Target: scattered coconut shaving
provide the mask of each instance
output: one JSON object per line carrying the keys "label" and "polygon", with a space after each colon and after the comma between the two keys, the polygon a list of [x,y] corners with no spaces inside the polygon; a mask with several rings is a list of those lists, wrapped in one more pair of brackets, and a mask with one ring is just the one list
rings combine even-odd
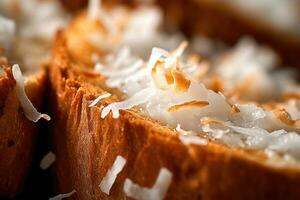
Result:
{"label": "scattered coconut shaving", "polygon": [[207,144],[207,140],[198,136],[192,131],[186,131],[182,129],[181,128],[180,124],[178,124],[175,130],[180,134],[179,137],[180,140],[183,144],[188,145],[192,144],[201,145],[205,145]]}
{"label": "scattered coconut shaving", "polygon": [[99,15],[101,11],[101,0],[89,0],[88,7],[88,16],[92,19],[97,19],[97,18]]}
{"label": "scattered coconut shaving", "polygon": [[48,199],[51,200],[62,200],[62,199],[70,197],[76,193],[76,190],[72,190],[71,192],[63,194],[60,194],[54,197]]}
{"label": "scattered coconut shaving", "polygon": [[187,102],[180,104],[172,106],[167,109],[168,112],[174,112],[179,110],[182,109],[190,107],[204,107],[209,105],[209,102],[205,101],[189,101],[191,102]]}
{"label": "scattered coconut shaving", "polygon": [[24,79],[21,71],[18,64],[14,64],[12,68],[12,70],[13,76],[16,81],[16,89],[18,98],[24,111],[26,117],[30,120],[34,122],[36,122],[40,119],[43,118],[47,120],[48,121],[51,119],[49,115],[40,113],[38,112],[30,101],[26,94],[24,86]]}
{"label": "scattered coconut shaving", "polygon": [[54,153],[50,152],[44,156],[42,160],[41,160],[39,165],[41,169],[45,170],[49,168],[55,161],[56,159],[56,155]]}
{"label": "scattered coconut shaving", "polygon": [[166,168],[162,168],[159,173],[158,177],[155,183],[152,188],[148,188],[142,187],[134,183],[129,179],[126,179],[124,185],[123,189],[126,195],[126,196],[139,200],[162,200],[165,196],[171,183],[172,179],[172,173],[167,169]]}
{"label": "scattered coconut shaving", "polygon": [[147,102],[149,98],[153,95],[151,90],[147,89],[145,89],[137,93],[131,98],[130,99],[119,102],[117,102],[107,105],[109,106],[104,107],[101,114],[101,118],[105,118],[109,113],[111,110],[113,115],[113,118],[119,118],[119,110],[126,110],[143,103]]}
{"label": "scattered coconut shaving", "polygon": [[110,97],[112,95],[110,93],[107,93],[103,94],[97,97],[88,107],[92,107],[96,105],[100,100]]}
{"label": "scattered coconut shaving", "polygon": [[105,176],[102,180],[99,186],[102,192],[103,192],[108,195],[109,195],[111,187],[112,187],[118,175],[122,170],[124,167],[126,163],[126,159],[125,158],[121,156],[117,156],[117,157],[112,166],[107,172]]}

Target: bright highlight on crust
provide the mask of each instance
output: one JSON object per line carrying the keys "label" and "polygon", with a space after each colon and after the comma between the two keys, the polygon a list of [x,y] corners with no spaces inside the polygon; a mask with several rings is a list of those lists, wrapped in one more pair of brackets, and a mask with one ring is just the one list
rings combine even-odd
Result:
{"label": "bright highlight on crust", "polygon": [[18,98],[23,109],[26,117],[30,120],[34,122],[36,122],[40,119],[43,118],[48,121],[51,120],[50,116],[46,114],[39,113],[33,105],[27,96],[25,91],[24,84],[24,79],[21,71],[18,64],[14,64],[12,68],[12,72],[13,76],[16,81],[16,90]]}

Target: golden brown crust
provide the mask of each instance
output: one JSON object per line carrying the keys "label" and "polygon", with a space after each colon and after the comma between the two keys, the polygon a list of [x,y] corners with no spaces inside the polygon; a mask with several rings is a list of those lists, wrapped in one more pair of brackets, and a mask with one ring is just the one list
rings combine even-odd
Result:
{"label": "golden brown crust", "polygon": [[[188,147],[180,142],[175,132],[154,122],[147,120],[133,111],[122,111],[119,119],[113,119],[110,115],[104,119],[100,119],[101,109],[97,107],[88,108],[89,103],[98,95],[104,92],[101,84],[103,77],[92,76],[83,69],[78,69],[68,56],[65,38],[61,32],[55,41],[50,73],[50,79],[52,86],[52,106],[54,125],[54,137],[53,141],[57,158],[55,165],[58,182],[58,188],[62,193],[77,189],[73,199],[124,199],[123,186],[125,178],[129,178],[142,186],[151,187],[156,179],[161,167],[167,167],[173,174],[173,179],[165,199],[300,199],[300,172],[298,168],[279,167],[271,166],[264,162],[264,158],[258,153],[250,153],[245,151],[229,148],[222,145],[212,143],[202,146],[193,145]],[[111,190],[111,195],[107,196],[101,192],[99,185],[106,172],[112,165],[117,155],[121,155],[127,159],[127,163],[117,179]],[[105,105],[115,99],[114,97],[108,100],[104,99],[99,104]]]}
{"label": "golden brown crust", "polygon": [[[25,179],[31,163],[31,159],[33,150],[33,146],[37,132],[37,124],[28,120],[25,116],[18,100],[15,88],[16,83],[12,75],[11,69],[7,63],[5,69],[7,76],[4,77],[0,77],[0,141],[0,196],[14,196],[19,192]],[[26,92],[29,98],[37,109],[41,108],[42,104],[46,78],[46,73],[45,69],[42,69],[31,77],[28,80],[25,85]]]}

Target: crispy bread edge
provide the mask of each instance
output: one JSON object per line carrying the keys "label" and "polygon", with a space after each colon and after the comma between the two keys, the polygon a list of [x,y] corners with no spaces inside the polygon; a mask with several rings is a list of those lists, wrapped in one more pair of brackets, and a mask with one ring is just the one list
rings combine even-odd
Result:
{"label": "crispy bread edge", "polygon": [[[18,100],[15,88],[16,83],[12,75],[11,69],[7,63],[5,69],[8,76],[0,78],[0,98],[1,96],[0,105],[0,196],[7,196],[12,197],[16,195],[22,188],[31,164],[33,150],[37,132],[37,124],[28,120],[25,116]],[[26,82],[25,86],[27,95],[38,110],[42,108],[43,99],[47,76],[45,68],[42,68]]]}
{"label": "crispy bread edge", "polygon": [[[256,156],[241,150],[231,149],[222,145],[210,143],[203,146],[185,146],[178,139],[175,132],[154,122],[147,120],[132,111],[122,111],[119,119],[113,119],[110,115],[104,119],[99,118],[102,110],[98,107],[88,108],[89,103],[104,90],[97,85],[97,78],[77,69],[68,56],[63,33],[59,33],[56,38],[50,71],[52,112],[54,122],[53,133],[53,143],[57,157],[55,167],[59,192],[63,193],[76,189],[73,199],[124,199],[123,186],[125,178],[129,178],[140,185],[146,187],[151,187],[154,183],[161,167],[167,167],[173,174],[173,179],[165,199],[300,199],[300,193],[299,187],[300,181],[300,174],[299,170],[281,167],[274,167],[268,166]],[[113,163],[117,155],[121,155],[127,159],[125,167],[117,178],[109,196],[102,193],[99,187],[100,182]],[[105,105],[111,102],[111,99],[101,101],[100,105]]]}

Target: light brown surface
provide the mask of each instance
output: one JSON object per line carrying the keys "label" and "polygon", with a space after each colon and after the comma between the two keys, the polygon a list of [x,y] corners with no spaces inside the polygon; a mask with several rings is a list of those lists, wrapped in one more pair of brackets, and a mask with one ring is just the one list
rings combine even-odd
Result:
{"label": "light brown surface", "polygon": [[269,23],[265,23],[260,20],[253,17],[246,12],[240,11],[231,7],[225,2],[221,0],[175,0],[170,3],[170,1],[164,0],[157,0],[157,2],[164,11],[165,17],[165,23],[167,26],[176,27],[180,29],[189,35],[197,35],[199,34],[220,39],[228,43],[233,44],[239,40],[243,36],[252,36],[259,42],[271,46],[282,58],[284,64],[288,64],[293,66],[300,67],[300,61],[299,57],[300,51],[300,38],[288,33],[282,31],[276,28]]}
{"label": "light brown surface", "polygon": [[[27,119],[24,114],[19,102],[15,89],[16,83],[12,75],[11,69],[8,64],[5,64],[6,77],[0,77],[0,196],[15,196],[22,188],[23,183],[26,178],[27,173],[30,168],[33,148],[37,132],[37,124]],[[42,69],[27,81],[25,86],[27,95],[37,109],[40,109],[42,104],[46,78],[46,74],[45,69]],[[1,65],[6,62],[2,62]]]}
{"label": "light brown surface", "polygon": [[[101,112],[100,105],[105,105],[112,101],[117,100],[116,96],[101,101],[97,107],[89,108],[88,105],[99,95],[104,92],[103,88],[103,77],[94,74],[81,67],[76,66],[69,56],[64,35],[60,33],[56,38],[50,71],[50,80],[52,85],[51,98],[54,125],[53,129],[54,133],[53,143],[57,158],[55,165],[59,192],[64,193],[76,189],[76,194],[70,199],[124,199],[123,186],[125,178],[129,178],[140,185],[146,187],[151,187],[154,183],[161,167],[165,167],[173,172],[173,179],[165,199],[300,199],[300,172],[298,168],[278,167],[267,165],[264,157],[258,152],[249,152],[229,148],[222,145],[212,143],[202,146],[193,145],[189,147],[182,144],[177,137],[177,133],[157,123],[144,118],[134,111],[121,111],[120,119],[112,119],[111,115],[102,120],[100,116]],[[107,196],[101,192],[99,185],[106,172],[112,165],[117,155],[121,155],[127,159],[125,167],[116,180],[111,190],[111,195]]]}

